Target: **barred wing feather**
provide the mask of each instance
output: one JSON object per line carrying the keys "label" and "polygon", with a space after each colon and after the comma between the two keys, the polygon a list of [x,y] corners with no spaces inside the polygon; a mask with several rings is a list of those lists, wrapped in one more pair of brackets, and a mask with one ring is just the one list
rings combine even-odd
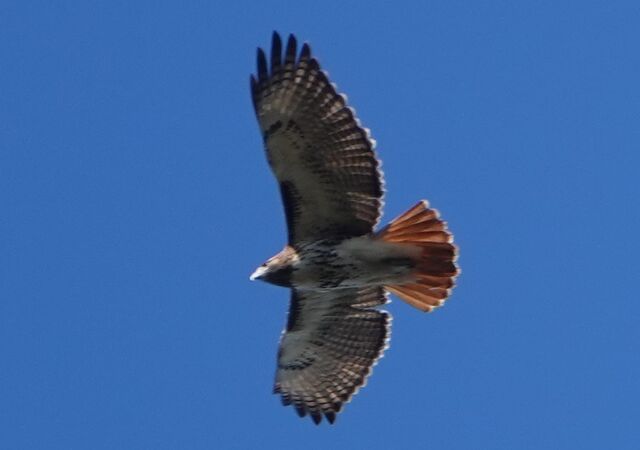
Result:
{"label": "barred wing feather", "polygon": [[284,53],[279,35],[274,32],[271,56],[269,64],[262,49],[258,49],[257,77],[251,76],[251,87],[254,106],[265,144],[268,160],[279,183],[287,221],[289,243],[295,246],[298,242],[325,238],[358,236],[372,232],[380,217],[383,193],[383,179],[368,131],[361,127],[352,109],[347,106],[344,96],[338,94],[305,42],[298,56],[296,39],[290,34]]}

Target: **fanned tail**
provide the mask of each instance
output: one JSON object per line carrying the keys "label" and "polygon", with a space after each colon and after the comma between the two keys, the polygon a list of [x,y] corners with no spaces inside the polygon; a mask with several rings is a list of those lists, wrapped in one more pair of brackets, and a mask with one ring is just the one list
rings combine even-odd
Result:
{"label": "fanned tail", "polygon": [[405,284],[384,286],[385,288],[409,304],[423,311],[429,312],[435,308],[442,305],[449,295],[459,271],[455,262],[457,258],[457,248],[453,243],[453,235],[448,231],[446,222],[440,219],[438,211],[434,209],[430,209],[427,201],[423,200],[394,220],[376,234],[376,238],[387,242],[412,245],[418,250],[412,280]]}

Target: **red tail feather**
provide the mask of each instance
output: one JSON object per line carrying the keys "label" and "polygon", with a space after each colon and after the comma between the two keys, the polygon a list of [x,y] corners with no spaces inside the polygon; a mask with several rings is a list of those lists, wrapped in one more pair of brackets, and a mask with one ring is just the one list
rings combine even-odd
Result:
{"label": "red tail feather", "polygon": [[457,249],[453,242],[453,236],[448,230],[445,222],[440,219],[438,211],[434,209],[429,209],[427,201],[422,201],[398,217],[376,234],[376,238],[388,242],[410,244],[420,249],[420,253],[415,262],[415,269],[413,280],[405,284],[386,286],[387,289],[409,304],[423,311],[431,311],[436,307],[441,306],[449,295],[459,270],[455,262],[457,258]]}

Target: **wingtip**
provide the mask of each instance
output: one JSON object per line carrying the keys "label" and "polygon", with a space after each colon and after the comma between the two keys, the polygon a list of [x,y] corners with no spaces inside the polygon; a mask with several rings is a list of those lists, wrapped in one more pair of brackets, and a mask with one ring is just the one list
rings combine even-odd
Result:
{"label": "wingtip", "polygon": [[306,42],[304,42],[302,46],[300,57],[301,60],[305,60],[310,58],[311,53],[311,49],[309,44]]}
{"label": "wingtip", "polygon": [[317,412],[314,412],[310,413],[312,419],[315,424],[318,425],[321,423],[322,419],[322,414],[321,414]]}
{"label": "wingtip", "polygon": [[336,418],[336,414],[335,413],[330,411],[331,412],[325,412],[325,416],[327,420],[330,424],[334,424]]}
{"label": "wingtip", "polygon": [[305,417],[307,413],[304,407],[300,406],[295,406],[295,410],[299,417]]}
{"label": "wingtip", "polygon": [[256,78],[252,73],[250,76],[250,86],[251,98],[254,108],[255,110],[256,108],[256,99],[258,87]]}
{"label": "wingtip", "polygon": [[262,81],[266,79],[268,75],[267,74],[267,64],[266,57],[265,53],[263,49],[259,47],[257,50],[257,63],[258,79]]}
{"label": "wingtip", "polygon": [[276,71],[280,67],[281,63],[282,51],[282,41],[280,35],[274,30],[272,37],[271,60],[271,68],[272,72]]}
{"label": "wingtip", "polygon": [[297,41],[294,35],[290,34],[288,38],[285,53],[285,58],[286,62],[290,64],[294,64],[296,59],[297,47]]}

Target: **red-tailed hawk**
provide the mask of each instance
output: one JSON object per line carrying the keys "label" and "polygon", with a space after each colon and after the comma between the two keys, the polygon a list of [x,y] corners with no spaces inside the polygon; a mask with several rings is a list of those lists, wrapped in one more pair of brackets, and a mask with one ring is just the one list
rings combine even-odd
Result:
{"label": "red-tailed hawk", "polygon": [[251,75],[251,92],[269,163],[279,184],[288,228],[288,242],[282,251],[258,268],[251,277],[291,289],[289,316],[280,343],[274,392],[280,394],[284,405],[293,405],[300,416],[310,415],[316,424],[324,417],[333,424],[337,414],[363,384],[388,344],[391,317],[376,307],[387,302],[388,291],[422,311],[430,311],[441,305],[449,295],[458,271],[455,261],[457,252],[451,234],[437,212],[423,200],[376,233],[374,229],[380,218],[383,201],[383,179],[368,131],[362,127],[343,96],[338,94],[305,42],[298,55],[296,39],[291,34],[283,52],[280,36],[274,32],[269,64],[262,48],[257,53],[257,77]]}

